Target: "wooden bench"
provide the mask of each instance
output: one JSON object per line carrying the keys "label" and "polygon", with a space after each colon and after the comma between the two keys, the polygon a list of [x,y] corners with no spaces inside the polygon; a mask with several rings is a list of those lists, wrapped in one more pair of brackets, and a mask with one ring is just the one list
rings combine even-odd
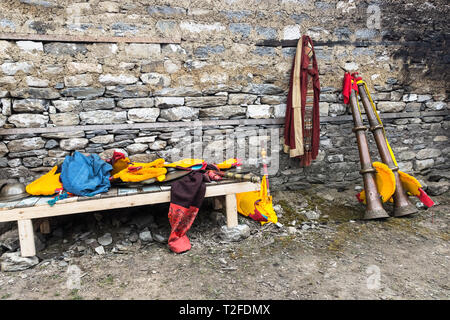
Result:
{"label": "wooden bench", "polygon": [[[53,197],[41,197],[31,196],[27,198],[10,202],[0,203],[0,222],[17,221],[21,252],[22,257],[35,256],[36,252],[34,238],[34,232],[32,220],[79,213],[146,205],[170,202],[170,185],[150,185],[137,188],[111,188],[107,193],[99,194],[93,197],[71,197],[58,201],[51,207],[47,201]],[[222,180],[224,181],[207,183],[206,192],[205,197],[212,197],[225,196],[225,205],[227,224],[228,227],[232,227],[237,226],[238,222],[237,206],[235,194],[250,191],[258,191],[261,185],[249,182],[237,182],[233,180]]]}

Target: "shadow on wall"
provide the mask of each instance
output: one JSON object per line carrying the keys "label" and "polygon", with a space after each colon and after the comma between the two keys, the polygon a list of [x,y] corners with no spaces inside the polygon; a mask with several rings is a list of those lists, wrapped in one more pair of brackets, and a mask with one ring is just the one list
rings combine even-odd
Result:
{"label": "shadow on wall", "polygon": [[450,35],[450,28],[448,23],[448,19],[450,8],[447,0],[438,0],[427,2],[421,0],[407,1],[390,0],[383,3],[382,10],[382,29],[384,30],[383,41],[396,42],[404,42],[405,45],[394,49],[393,58],[403,60],[402,78],[405,85],[409,85],[412,83],[420,84],[422,80],[429,80],[439,83],[445,87],[446,83],[450,80],[450,75],[448,71],[450,62],[450,48],[448,42]]}

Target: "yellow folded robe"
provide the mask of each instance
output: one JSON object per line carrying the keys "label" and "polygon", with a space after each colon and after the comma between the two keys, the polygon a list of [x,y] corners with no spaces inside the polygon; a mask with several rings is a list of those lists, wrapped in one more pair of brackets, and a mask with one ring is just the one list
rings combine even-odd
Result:
{"label": "yellow folded robe", "polygon": [[151,167],[160,168],[164,166],[165,160],[161,158],[159,158],[149,163],[145,163],[131,162],[130,166],[133,167],[138,167],[147,168]]}
{"label": "yellow folded robe", "polygon": [[56,193],[63,188],[62,184],[59,178],[61,173],[55,174],[58,167],[54,166],[50,171],[37,179],[26,186],[26,192],[32,195],[52,195]]}
{"label": "yellow folded robe", "polygon": [[138,182],[150,179],[155,178],[159,181],[164,181],[167,170],[166,168],[143,168],[139,170],[133,171],[129,171],[127,168],[112,176],[114,180],[115,179],[120,179],[124,182]]}
{"label": "yellow folded robe", "polygon": [[[199,159],[191,159],[187,158],[171,163],[164,164],[165,167],[181,167],[185,168],[203,164],[205,160]],[[228,169],[232,167],[234,165],[239,163],[239,160],[234,158],[230,158],[216,165],[219,169]]]}
{"label": "yellow folded robe", "polygon": [[233,165],[237,165],[240,161],[239,160],[234,158],[230,158],[221,163],[217,164],[217,167],[222,170],[223,169],[228,169],[232,167]]}
{"label": "yellow folded robe", "polygon": [[163,167],[165,160],[161,158],[154,160],[153,162],[147,163],[129,162],[128,158],[123,159],[119,159],[116,163],[122,160],[122,163],[117,166],[122,167],[124,163],[127,163],[127,166],[118,172],[111,175],[113,179],[120,179],[124,182],[138,182],[150,179],[155,178],[160,182],[165,180],[165,176],[167,172],[167,169]]}

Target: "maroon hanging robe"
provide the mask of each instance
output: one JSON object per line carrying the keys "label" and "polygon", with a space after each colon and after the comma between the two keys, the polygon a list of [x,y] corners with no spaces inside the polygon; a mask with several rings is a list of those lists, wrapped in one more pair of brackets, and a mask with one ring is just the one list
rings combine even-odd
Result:
{"label": "maroon hanging robe", "polygon": [[316,159],[318,153],[320,141],[320,112],[319,108],[320,92],[320,85],[318,67],[311,37],[303,35],[301,73],[301,88],[303,129],[304,149],[304,153],[301,159],[301,166],[307,166],[311,165],[312,160]]}
{"label": "maroon hanging robe", "polygon": [[287,100],[284,135],[284,152],[289,153],[290,157],[300,158],[300,166],[309,166],[318,155],[320,135],[320,118],[319,109],[320,87],[318,68],[312,41],[309,36],[304,36],[298,41],[296,53],[291,71],[290,84]]}

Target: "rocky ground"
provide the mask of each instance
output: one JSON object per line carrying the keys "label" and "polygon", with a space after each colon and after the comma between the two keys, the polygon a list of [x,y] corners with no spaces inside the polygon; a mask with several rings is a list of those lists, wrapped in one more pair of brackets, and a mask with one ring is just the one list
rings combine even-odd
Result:
{"label": "rocky ground", "polygon": [[[167,248],[167,239],[170,230],[167,215],[168,204],[146,207],[55,218],[51,219],[52,231],[48,236],[37,233],[38,257],[19,262],[15,252],[18,248],[17,230],[13,229],[0,235],[3,270],[0,274],[0,299],[239,299],[278,299],[287,300],[310,299],[446,299],[450,298],[449,245],[449,192],[433,197],[437,205],[428,209],[421,207],[418,214],[409,218],[392,218],[382,221],[364,221],[359,218],[365,207],[356,202],[353,189],[345,191],[327,190],[322,186],[306,191],[274,192],[274,205],[279,214],[279,225],[267,224],[263,226],[243,216],[239,216],[239,224],[246,225],[231,239],[220,229],[225,223],[224,214],[212,209],[210,201],[205,203],[188,234],[193,248],[184,254],[174,254]],[[393,207],[386,204],[386,208],[389,212]]]}

